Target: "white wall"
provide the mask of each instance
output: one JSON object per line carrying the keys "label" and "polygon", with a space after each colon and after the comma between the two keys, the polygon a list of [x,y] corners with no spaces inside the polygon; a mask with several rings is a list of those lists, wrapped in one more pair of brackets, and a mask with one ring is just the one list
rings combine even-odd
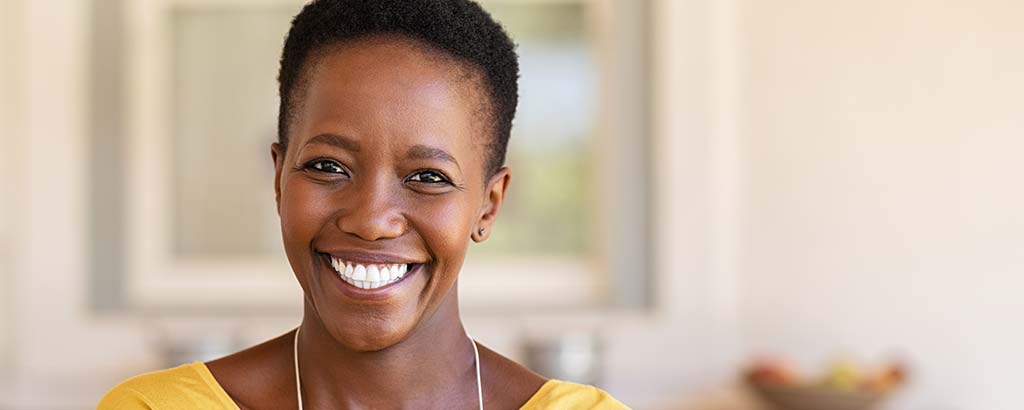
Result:
{"label": "white wall", "polygon": [[890,1],[746,1],[742,3],[741,35],[742,234],[739,290],[742,336],[745,352],[776,352],[821,366],[835,352],[845,351],[866,359],[881,359],[889,351],[905,352],[915,366],[914,384],[892,407],[902,409],[1016,409],[1024,407],[1019,391],[1024,345],[1024,191],[1024,7],[1016,0]]}
{"label": "white wall", "polygon": [[17,142],[14,137],[22,132],[20,117],[22,97],[22,74],[21,65],[14,62],[21,56],[23,40],[21,19],[24,8],[19,0],[13,0],[0,3],[0,55],[4,56],[3,62],[0,66],[0,146],[5,147],[8,160],[0,161],[0,387],[11,384],[15,377],[13,367],[14,349],[16,338],[14,330],[15,315],[17,311],[14,284],[14,251],[16,211],[14,196],[17,180],[13,173],[15,169],[10,158],[17,154]]}
{"label": "white wall", "polygon": [[[11,298],[10,252],[11,231],[10,198],[12,194],[9,161],[0,161],[0,379],[4,378],[10,358],[10,330],[13,307],[10,302]],[[0,64],[0,146],[8,146],[10,140],[16,133],[16,99],[14,95],[17,91],[18,77],[19,73],[12,64]],[[16,55],[18,43],[16,35],[19,21],[15,18],[18,14],[19,2],[11,0],[0,4],[0,56]]]}
{"label": "white wall", "polygon": [[4,264],[8,270],[3,303],[13,311],[4,341],[9,361],[4,372],[10,377],[0,384],[0,408],[49,409],[76,408],[96,400],[98,390],[111,384],[115,375],[96,371],[101,368],[117,374],[126,363],[145,361],[143,319],[127,318],[112,320],[96,317],[88,308],[88,272],[86,239],[88,182],[87,173],[87,77],[88,4],[85,0],[38,1],[17,3],[20,7],[4,17],[18,22],[12,26],[13,52],[5,55],[6,69],[19,74],[15,87],[19,91],[8,96],[15,109],[5,111],[16,116],[14,132],[4,136],[5,214],[10,240]]}

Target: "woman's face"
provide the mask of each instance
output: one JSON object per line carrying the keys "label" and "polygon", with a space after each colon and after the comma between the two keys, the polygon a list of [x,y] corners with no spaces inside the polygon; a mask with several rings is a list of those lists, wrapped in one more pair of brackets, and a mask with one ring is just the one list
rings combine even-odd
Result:
{"label": "woman's face", "polygon": [[330,48],[305,72],[305,94],[299,97],[286,151],[275,143],[272,152],[277,174],[275,186],[286,254],[305,293],[307,312],[312,308],[332,337],[356,351],[380,350],[402,340],[429,321],[440,306],[457,304],[455,285],[470,239],[484,240],[500,207],[509,178],[507,168],[490,177],[485,173],[486,143],[490,140],[481,82],[459,63],[431,53],[413,40],[385,37],[357,41]]}

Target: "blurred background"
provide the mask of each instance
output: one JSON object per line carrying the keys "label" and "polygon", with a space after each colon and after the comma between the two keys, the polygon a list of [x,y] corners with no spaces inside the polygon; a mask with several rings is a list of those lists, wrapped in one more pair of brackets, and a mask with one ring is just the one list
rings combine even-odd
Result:
{"label": "blurred background", "polygon": [[[1024,8],[1015,0],[489,0],[482,2],[513,34],[522,57],[521,103],[509,151],[515,181],[491,242],[472,247],[459,284],[465,323],[478,340],[550,376],[596,384],[637,409],[767,409],[742,376],[757,363],[837,384],[897,362],[908,376],[878,408],[920,410],[992,410],[1024,408],[1019,386],[1024,364],[1024,192]],[[277,61],[290,18],[302,5],[294,0],[1,0],[0,10],[0,177],[0,410],[88,409],[115,383],[133,374],[223,355],[288,331],[299,322],[301,294],[284,259],[274,209],[269,145],[275,138]]]}

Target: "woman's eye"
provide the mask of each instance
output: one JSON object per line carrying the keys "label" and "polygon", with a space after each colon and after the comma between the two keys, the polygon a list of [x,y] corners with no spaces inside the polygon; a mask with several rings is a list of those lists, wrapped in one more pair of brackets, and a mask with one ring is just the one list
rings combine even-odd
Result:
{"label": "woman's eye", "polygon": [[449,183],[448,179],[444,176],[438,172],[426,170],[422,171],[419,171],[411,175],[407,180],[411,182],[419,182],[431,184],[443,184]]}
{"label": "woman's eye", "polygon": [[310,169],[319,172],[337,174],[342,174],[347,175],[347,172],[337,163],[333,161],[329,160],[320,159],[309,162],[305,168]]}

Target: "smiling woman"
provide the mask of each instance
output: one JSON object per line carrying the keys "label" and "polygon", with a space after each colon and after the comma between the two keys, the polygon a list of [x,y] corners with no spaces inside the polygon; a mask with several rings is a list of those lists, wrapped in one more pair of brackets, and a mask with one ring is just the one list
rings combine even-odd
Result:
{"label": "smiling woman", "polygon": [[293,21],[281,56],[278,140],[270,149],[275,172],[275,193],[285,253],[304,294],[304,317],[298,329],[246,350],[206,363],[200,362],[133,378],[113,388],[99,404],[99,409],[381,409],[404,408],[429,409],[521,408],[526,409],[620,409],[626,407],[597,388],[544,378],[475,342],[465,331],[460,318],[456,284],[470,241],[485,242],[501,209],[512,173],[503,163],[517,101],[518,64],[512,41],[484,10],[470,0],[320,0],[307,5]]}

